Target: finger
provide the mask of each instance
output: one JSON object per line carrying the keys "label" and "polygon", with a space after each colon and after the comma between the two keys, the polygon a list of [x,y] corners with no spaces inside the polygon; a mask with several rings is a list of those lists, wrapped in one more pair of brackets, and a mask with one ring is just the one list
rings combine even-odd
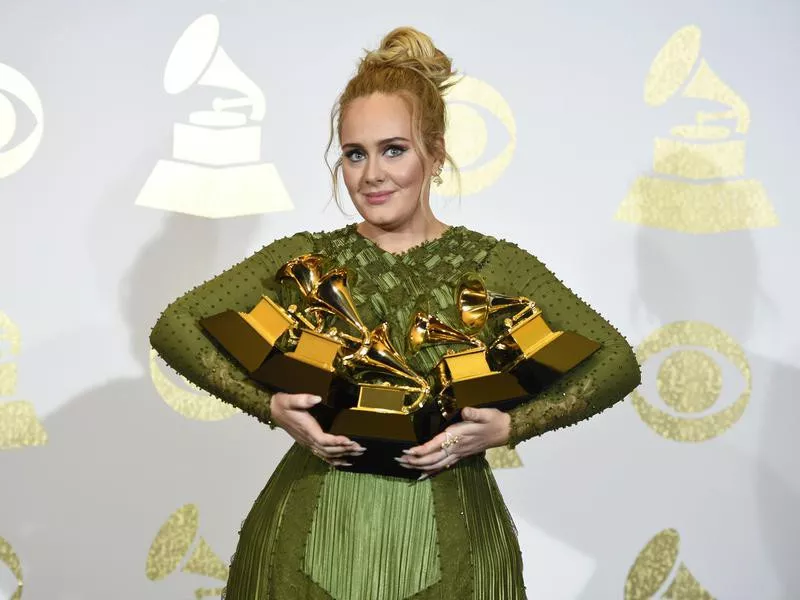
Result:
{"label": "finger", "polygon": [[436,462],[426,467],[420,468],[425,472],[432,473],[443,469],[448,468],[457,462],[461,457],[455,454],[451,454]]}
{"label": "finger", "polygon": [[493,415],[491,414],[494,409],[483,408],[483,409],[472,407],[465,407],[461,412],[463,420],[478,423],[487,423],[491,421]]}
{"label": "finger", "polygon": [[328,434],[323,432],[320,430],[317,434],[313,436],[313,442],[316,447],[334,447],[357,448],[363,447],[359,443],[349,439],[345,436]]}
{"label": "finger", "polygon": [[323,461],[331,465],[336,466],[352,466],[352,464],[343,458],[326,456],[322,451],[316,448],[311,448],[311,452],[318,458]]}
{"label": "finger", "polygon": [[321,402],[321,397],[309,394],[291,394],[287,402],[288,407],[293,410],[307,410]]}
{"label": "finger", "polygon": [[440,450],[447,437],[446,432],[450,432],[451,436],[455,434],[454,427],[448,427],[445,431],[435,436],[430,440],[422,445],[413,447],[403,451],[407,456],[416,457],[424,456],[437,451]]}
{"label": "finger", "polygon": [[323,455],[329,458],[347,456],[359,456],[364,453],[365,449],[361,449],[338,446],[323,446],[318,449]]}
{"label": "finger", "polygon": [[441,448],[426,455],[416,457],[409,455],[404,456],[405,460],[401,462],[416,468],[426,468],[432,465],[437,464],[448,458],[448,456],[453,454],[453,447],[451,446],[447,451]]}
{"label": "finger", "polygon": [[450,455],[437,466],[433,466],[423,471],[418,480],[423,480],[429,477],[432,477],[443,471],[448,469],[457,463],[460,457],[454,455]]}

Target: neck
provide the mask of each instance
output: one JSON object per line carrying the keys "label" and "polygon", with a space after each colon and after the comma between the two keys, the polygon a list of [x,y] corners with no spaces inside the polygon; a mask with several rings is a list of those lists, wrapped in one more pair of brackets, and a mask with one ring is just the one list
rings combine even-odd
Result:
{"label": "neck", "polygon": [[360,234],[374,242],[380,248],[391,253],[402,253],[413,247],[441,236],[448,227],[431,214],[426,218],[412,219],[405,223],[396,227],[390,227],[363,221],[357,225],[357,230]]}

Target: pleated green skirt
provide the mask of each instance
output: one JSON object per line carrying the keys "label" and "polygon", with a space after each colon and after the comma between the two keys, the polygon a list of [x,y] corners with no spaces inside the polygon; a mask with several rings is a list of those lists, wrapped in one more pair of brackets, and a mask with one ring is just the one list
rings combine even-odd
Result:
{"label": "pleated green skirt", "polygon": [[295,443],[281,461],[243,523],[226,588],[224,600],[397,600],[411,598],[418,600],[525,600],[521,556],[514,525],[484,455],[470,456],[436,477],[419,482],[389,477],[337,471]]}

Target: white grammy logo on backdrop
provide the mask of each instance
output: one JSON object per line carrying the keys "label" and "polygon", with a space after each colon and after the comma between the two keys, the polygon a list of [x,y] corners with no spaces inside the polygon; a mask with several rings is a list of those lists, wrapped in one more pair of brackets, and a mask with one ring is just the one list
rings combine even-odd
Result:
{"label": "white grammy logo on backdrop", "polygon": [[[26,77],[11,67],[0,63],[0,178],[10,176],[24,167],[31,159],[40,144],[43,132],[43,109],[41,100],[35,88]],[[31,112],[35,120],[35,125],[33,129],[25,139],[9,149],[4,148],[12,141],[17,128],[17,114],[13,104],[3,92],[10,92],[20,100]]]}
{"label": "white grammy logo on backdrop", "polygon": [[[219,43],[219,22],[215,15],[206,14],[194,21],[180,37],[169,58],[164,75],[164,88],[170,94],[179,94],[194,85],[208,86],[237,92],[243,95],[235,98],[214,98],[211,110],[194,111],[189,116],[189,123],[174,123],[172,159],[159,160],[136,200],[136,205],[212,218],[218,218],[290,210],[294,207],[274,165],[261,162],[261,123],[265,114],[264,95],[257,85],[238,69]],[[235,111],[242,108],[249,108],[249,114]]]}

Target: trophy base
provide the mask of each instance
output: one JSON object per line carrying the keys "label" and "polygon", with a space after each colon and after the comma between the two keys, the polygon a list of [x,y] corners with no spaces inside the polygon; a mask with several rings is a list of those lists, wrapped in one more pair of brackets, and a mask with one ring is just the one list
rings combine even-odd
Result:
{"label": "trophy base", "polygon": [[513,374],[502,372],[494,372],[487,375],[451,382],[441,399],[442,407],[450,420],[462,409],[469,406],[484,408],[510,408],[529,396],[527,390],[521,386],[517,378]]}
{"label": "trophy base", "polygon": [[601,344],[573,332],[565,331],[554,334],[553,338],[547,341],[540,347],[532,349],[530,353],[526,353],[528,359],[536,362],[561,374],[565,373],[576,366],[600,348]]}
{"label": "trophy base", "polygon": [[315,406],[310,411],[326,432],[337,435],[343,435],[360,444],[368,450],[360,456],[350,456],[345,459],[353,466],[336,468],[344,471],[375,474],[410,479],[417,479],[421,473],[417,470],[404,468],[394,459],[403,455],[402,450],[416,446],[429,440],[443,429],[444,420],[431,402],[412,414],[389,413],[357,408],[347,409],[334,409],[327,406]]}
{"label": "trophy base", "polygon": [[251,312],[245,313],[229,310],[201,319],[200,324],[219,344],[250,372],[256,370],[271,353],[277,340],[291,327],[292,321],[282,308],[265,295]]}
{"label": "trophy base", "polygon": [[272,389],[276,389],[288,393],[301,393],[315,395],[321,397],[324,402],[328,402],[331,394],[331,386],[336,376],[335,372],[292,357],[290,352],[286,354],[276,353],[273,357],[269,358],[257,369],[250,374],[253,379],[267,385]]}
{"label": "trophy base", "polygon": [[416,446],[419,442],[406,442],[382,440],[375,440],[371,438],[361,438],[357,436],[350,437],[367,449],[361,456],[350,456],[345,458],[353,466],[337,466],[336,468],[342,471],[386,476],[412,480],[417,479],[422,474],[421,470],[405,468],[394,459],[403,456],[403,450]]}

